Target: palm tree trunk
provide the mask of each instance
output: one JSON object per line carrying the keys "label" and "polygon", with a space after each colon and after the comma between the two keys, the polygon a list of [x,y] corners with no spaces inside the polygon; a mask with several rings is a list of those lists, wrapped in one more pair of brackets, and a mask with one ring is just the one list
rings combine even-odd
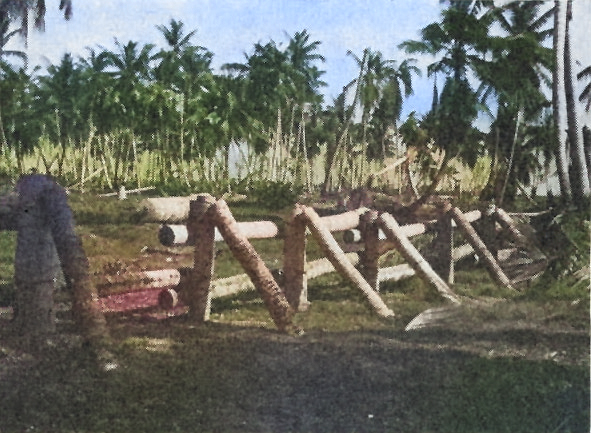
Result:
{"label": "palm tree trunk", "polygon": [[566,13],[564,14],[561,0],[555,0],[553,42],[555,61],[553,72],[552,99],[554,123],[555,151],[557,170],[559,178],[560,191],[563,201],[567,203],[571,201],[572,192],[569,177],[569,162],[567,150],[567,140],[565,119],[563,115],[565,90],[564,87],[564,35]]}
{"label": "palm tree trunk", "polygon": [[591,196],[591,191],[588,168],[585,160],[585,156],[582,141],[580,138],[580,132],[577,126],[577,113],[574,92],[569,28],[572,17],[572,0],[567,0],[567,15],[565,33],[564,58],[565,89],[566,95],[567,116],[568,134],[574,179],[576,180],[572,186],[574,195],[577,203],[583,203],[580,199]]}
{"label": "palm tree trunk", "polygon": [[0,145],[3,149],[7,149],[8,145],[4,130],[3,120],[2,116],[1,107],[0,108]]}
{"label": "palm tree trunk", "polygon": [[524,110],[521,106],[518,110],[517,115],[515,126],[515,130],[512,144],[509,158],[507,170],[498,202],[498,205],[501,206],[503,202],[507,186],[512,175],[513,169],[513,163],[515,154],[515,150],[519,136],[519,129],[523,120],[524,114]]}

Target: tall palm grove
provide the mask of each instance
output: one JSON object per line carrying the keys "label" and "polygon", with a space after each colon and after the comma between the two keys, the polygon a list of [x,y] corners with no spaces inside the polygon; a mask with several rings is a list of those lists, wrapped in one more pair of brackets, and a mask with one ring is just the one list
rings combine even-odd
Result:
{"label": "tall palm grove", "polygon": [[[157,27],[162,37],[153,43],[116,41],[113,49],[90,47],[82,58],[67,54],[45,70],[28,64],[25,52],[5,49],[12,38],[27,37],[29,22],[42,29],[46,5],[44,1],[0,0],[0,175],[12,179],[32,171],[50,174],[71,189],[99,191],[151,186],[169,194],[207,190],[217,193],[275,194],[276,198],[289,198],[289,193],[320,191],[324,193],[362,186],[398,189],[412,187],[416,206],[436,191],[445,191],[462,185],[472,196],[502,204],[513,200],[520,194],[532,194],[551,177],[558,179],[557,191],[562,204],[589,203],[590,185],[591,131],[577,120],[591,107],[591,66],[577,63],[571,53],[572,0],[507,2],[450,0],[442,2],[439,20],[417,31],[417,38],[400,43],[397,59],[389,59],[373,48],[346,53],[359,70],[334,101],[324,100],[322,43],[304,29],[286,37],[287,41],[260,42],[249,48],[242,62],[227,64],[214,73],[211,64],[214,53],[197,43],[197,31],[174,19]],[[401,119],[403,100],[413,93],[413,80],[422,74],[434,82],[430,111]],[[435,60],[422,72],[412,56],[430,54]],[[395,179],[374,175],[389,166],[397,166]],[[483,132],[475,127],[476,119],[490,118],[490,131]],[[72,13],[71,0],[57,2],[68,20]],[[462,184],[465,177],[478,178],[480,183]]]}

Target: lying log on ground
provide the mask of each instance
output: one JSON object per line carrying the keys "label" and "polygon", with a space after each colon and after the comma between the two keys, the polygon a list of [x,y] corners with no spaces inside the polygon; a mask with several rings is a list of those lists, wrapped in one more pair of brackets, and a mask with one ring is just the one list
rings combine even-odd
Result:
{"label": "lying log on ground", "polygon": [[107,296],[111,294],[138,291],[148,289],[156,289],[170,286],[171,287],[177,286],[181,281],[181,275],[186,274],[189,268],[184,268],[180,269],[167,269],[129,272],[119,275],[104,275],[98,276],[96,286],[100,296]]}

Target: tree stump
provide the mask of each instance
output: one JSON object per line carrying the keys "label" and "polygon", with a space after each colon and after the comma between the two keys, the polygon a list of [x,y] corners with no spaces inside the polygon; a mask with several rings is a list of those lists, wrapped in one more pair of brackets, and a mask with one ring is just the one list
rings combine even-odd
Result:
{"label": "tree stump", "polygon": [[[55,259],[55,251],[59,259],[68,289],[72,297],[72,312],[82,335],[100,358],[111,357],[105,350],[109,337],[104,316],[100,308],[96,288],[92,285],[89,274],[89,264],[80,239],[76,233],[73,216],[67,201],[65,190],[47,176],[37,175],[29,175],[21,178],[15,188],[18,197],[17,214],[18,243],[15,261],[15,279],[19,293],[17,297],[17,323],[25,323],[26,332],[34,335],[46,332],[40,327],[49,325],[52,317],[54,282],[59,268]],[[108,369],[113,368],[117,365],[107,359],[98,360],[108,362],[101,367]],[[41,318],[33,317],[35,309],[41,309],[43,313]],[[37,305],[32,310],[30,305]]]}

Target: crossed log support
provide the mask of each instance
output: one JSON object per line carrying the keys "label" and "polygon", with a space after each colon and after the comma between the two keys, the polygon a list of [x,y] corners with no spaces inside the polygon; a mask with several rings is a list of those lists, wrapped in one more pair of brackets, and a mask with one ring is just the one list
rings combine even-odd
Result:
{"label": "crossed log support", "polygon": [[[476,211],[465,214],[448,204],[442,219],[428,223],[400,226],[390,214],[362,209],[322,218],[311,208],[298,203],[286,223],[284,234],[284,255],[282,288],[249,242],[248,237],[269,238],[277,236],[278,229],[272,222],[237,223],[224,200],[216,200],[208,194],[202,194],[190,203],[189,220],[186,226],[169,226],[160,231],[161,241],[166,244],[189,244],[195,247],[194,266],[183,281],[184,301],[189,307],[189,316],[196,322],[208,321],[212,295],[221,296],[217,289],[221,280],[213,281],[215,241],[224,240],[235,257],[247,273],[231,284],[245,287],[249,284],[246,277],[261,295],[279,331],[290,332],[296,329],[291,322],[295,312],[307,310],[309,303],[307,297],[307,280],[322,273],[337,270],[362,292],[371,308],[381,317],[387,319],[394,317],[394,312],[388,308],[379,295],[379,281],[396,280],[417,274],[434,287],[445,298],[454,304],[461,304],[461,298],[451,290],[447,282],[453,283],[455,261],[473,252],[480,256],[497,283],[512,289],[511,283],[470,223],[481,218],[482,212]],[[358,226],[366,249],[362,252],[345,254],[330,232],[348,230]],[[430,246],[431,253],[427,260],[410,242],[409,237],[424,233],[430,229],[438,235]],[[396,248],[408,263],[379,270],[378,261],[383,252]],[[306,261],[307,229],[317,241],[326,258],[310,262]],[[453,226],[464,232],[469,244],[453,249]],[[499,217],[507,220],[506,214]]]}

